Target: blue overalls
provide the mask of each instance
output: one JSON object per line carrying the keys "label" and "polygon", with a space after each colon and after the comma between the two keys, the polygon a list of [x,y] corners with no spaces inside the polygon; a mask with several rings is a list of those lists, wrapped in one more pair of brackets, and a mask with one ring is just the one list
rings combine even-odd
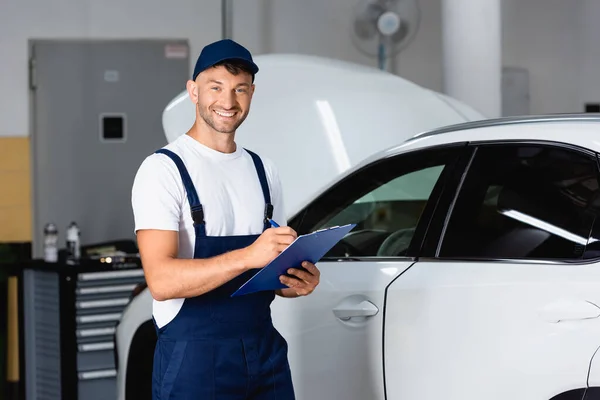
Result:
{"label": "blue overalls", "polygon": [[[192,298],[186,298],[177,316],[165,326],[157,329],[158,342],[155,349],[153,371],[153,400],[236,400],[240,399],[273,400],[290,400],[295,398],[287,356],[287,343],[272,324],[270,307],[275,295],[273,291],[265,291],[233,298],[229,296],[258,270],[250,270],[211,292]],[[175,153],[161,148],[157,153],[165,154],[175,162],[182,178],[190,205],[195,231],[194,258],[207,258],[245,247],[253,243],[260,235],[229,236],[221,237],[207,236],[202,206],[194,186],[183,162]],[[273,208],[270,201],[270,193],[262,161],[255,153],[248,151],[252,156],[258,175],[265,200],[264,230],[269,228],[268,218],[272,215]]]}

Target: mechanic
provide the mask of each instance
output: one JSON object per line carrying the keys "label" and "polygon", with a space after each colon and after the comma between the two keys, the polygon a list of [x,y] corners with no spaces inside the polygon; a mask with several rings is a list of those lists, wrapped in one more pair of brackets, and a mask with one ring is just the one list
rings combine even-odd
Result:
{"label": "mechanic", "polygon": [[153,298],[153,319],[158,336],[153,365],[153,399],[271,399],[286,400],[295,398],[287,352],[287,343],[272,324],[270,306],[275,296],[294,297],[309,295],[318,286],[320,273],[313,263],[303,263],[304,269],[291,269],[281,279],[283,289],[230,297],[233,292],[295,240],[297,233],[286,225],[280,178],[272,162],[236,145],[235,132],[248,115],[255,87],[254,80],[258,68],[247,49],[232,40],[220,40],[204,47],[195,65],[192,79],[187,82],[187,92],[196,109],[196,120],[188,132],[143,160],[135,177],[132,190],[132,201],[138,245],[147,283]]}

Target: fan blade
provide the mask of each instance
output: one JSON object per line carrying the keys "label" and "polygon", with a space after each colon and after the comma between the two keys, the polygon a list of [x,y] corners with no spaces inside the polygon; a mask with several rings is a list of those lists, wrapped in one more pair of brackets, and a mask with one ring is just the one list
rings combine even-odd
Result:
{"label": "fan blade", "polygon": [[397,43],[401,42],[406,38],[410,31],[409,21],[402,19],[401,20],[400,25],[398,30],[395,33],[391,35],[391,40],[393,43]]}
{"label": "fan blade", "polygon": [[370,3],[365,7],[361,7],[354,21],[354,31],[357,37],[361,39],[373,39],[378,33],[377,24],[377,20],[384,10],[380,4],[374,3]]}
{"label": "fan blade", "polygon": [[374,38],[377,34],[377,29],[373,22],[366,20],[356,20],[354,23],[354,30],[357,37],[361,39],[368,40]]}

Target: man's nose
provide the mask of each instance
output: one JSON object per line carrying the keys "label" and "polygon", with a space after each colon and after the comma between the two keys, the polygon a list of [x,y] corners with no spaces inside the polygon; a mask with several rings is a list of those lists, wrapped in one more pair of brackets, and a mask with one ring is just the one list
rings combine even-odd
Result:
{"label": "man's nose", "polygon": [[234,108],[234,107],[236,103],[235,94],[231,91],[224,91],[220,100],[221,104],[224,108],[229,109]]}

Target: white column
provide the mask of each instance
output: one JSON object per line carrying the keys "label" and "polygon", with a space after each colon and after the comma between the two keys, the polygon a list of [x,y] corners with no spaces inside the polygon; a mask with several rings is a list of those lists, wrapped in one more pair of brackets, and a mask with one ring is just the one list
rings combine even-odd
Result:
{"label": "white column", "polygon": [[580,23],[577,25],[580,30],[581,39],[579,48],[581,49],[579,57],[573,58],[573,70],[579,65],[579,71],[577,71],[577,78],[580,82],[579,102],[578,107],[573,110],[576,112],[583,112],[585,102],[597,103],[600,102],[600,84],[597,79],[598,71],[598,65],[600,61],[600,45],[598,42],[600,31],[600,26],[597,22],[600,12],[600,2],[597,0],[583,0],[576,5],[581,9]]}
{"label": "white column", "polygon": [[473,107],[489,118],[501,116],[502,101],[501,92],[501,72],[502,68],[501,53],[501,0],[442,0],[443,79],[445,93]]}

